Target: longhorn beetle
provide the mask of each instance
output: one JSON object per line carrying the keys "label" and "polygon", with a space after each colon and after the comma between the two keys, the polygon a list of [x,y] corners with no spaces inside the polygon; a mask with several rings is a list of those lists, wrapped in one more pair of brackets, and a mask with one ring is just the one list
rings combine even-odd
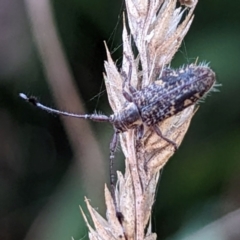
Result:
{"label": "longhorn beetle", "polygon": [[131,129],[144,126],[150,127],[160,137],[173,146],[176,151],[177,149],[177,144],[163,135],[157,124],[162,121],[176,114],[186,108],[196,103],[214,86],[216,79],[215,73],[209,68],[207,64],[192,64],[175,70],[168,68],[163,69],[162,74],[158,80],[139,90],[135,89],[130,83],[132,72],[132,68],[130,63],[128,76],[123,74],[124,79],[123,84],[122,93],[127,103],[123,109],[109,116],[95,113],[93,114],[77,114],[56,110],[43,105],[34,97],[28,97],[24,94],[20,92],[19,96],[28,102],[41,109],[51,113],[84,119],[89,119],[98,122],[107,122],[113,125],[114,131],[113,137],[110,146],[110,182],[112,190],[112,198],[114,199],[114,191],[115,187],[114,182],[115,174],[113,170],[113,161],[118,142],[118,135]]}

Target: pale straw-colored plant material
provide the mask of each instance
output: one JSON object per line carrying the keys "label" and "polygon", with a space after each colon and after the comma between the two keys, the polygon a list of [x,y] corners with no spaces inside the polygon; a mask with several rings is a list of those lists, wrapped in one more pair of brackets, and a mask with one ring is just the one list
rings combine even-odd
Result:
{"label": "pale straw-colored plant material", "polygon": [[[126,9],[129,28],[130,32],[127,31],[125,19],[122,37],[123,41],[123,59],[122,70],[118,70],[107,48],[107,60],[105,64],[106,75],[104,75],[109,101],[113,112],[116,113],[124,107],[125,100],[122,94],[123,73],[128,74],[130,65],[132,66],[131,84],[137,88],[140,89],[148,85],[159,77],[164,66],[170,63],[173,57],[180,46],[184,37],[188,31],[193,20],[193,12],[196,5],[197,1],[180,1],[180,5],[176,0],[126,0]],[[145,129],[143,137],[140,141],[136,141],[136,130],[134,129],[120,134],[121,147],[125,157],[125,174],[118,172],[118,181],[115,193],[117,205],[116,210],[111,194],[105,186],[105,195],[107,210],[107,220],[100,216],[96,210],[90,206],[89,201],[86,199],[87,206],[94,224],[94,229],[90,226],[83,212],[83,215],[89,229],[89,239],[124,239],[151,240],[157,238],[156,234],[152,233],[151,218],[151,212],[154,201],[156,188],[160,171],[174,153],[174,147],[154,133],[151,129]],[[163,134],[163,135],[175,142],[179,147],[187,130],[194,112],[194,105],[158,124]],[[121,212],[124,220],[120,223],[116,215],[116,211]],[[135,45],[138,52],[137,57],[133,53],[133,45]]]}

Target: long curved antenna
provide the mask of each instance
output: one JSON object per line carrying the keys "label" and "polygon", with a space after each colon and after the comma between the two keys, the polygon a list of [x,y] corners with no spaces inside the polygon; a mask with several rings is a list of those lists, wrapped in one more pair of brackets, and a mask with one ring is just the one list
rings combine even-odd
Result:
{"label": "long curved antenna", "polygon": [[89,119],[93,121],[100,122],[110,122],[110,117],[107,116],[102,114],[82,114],[84,115],[71,113],[64,111],[62,111],[48,107],[42,104],[34,97],[33,96],[29,97],[23,93],[19,93],[19,96],[26,101],[39,108],[50,113],[53,113],[59,115],[84,119]]}

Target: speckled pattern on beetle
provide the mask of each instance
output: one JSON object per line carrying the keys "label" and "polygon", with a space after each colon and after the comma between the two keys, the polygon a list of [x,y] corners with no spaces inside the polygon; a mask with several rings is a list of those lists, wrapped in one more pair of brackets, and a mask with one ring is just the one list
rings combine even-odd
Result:
{"label": "speckled pattern on beetle", "polygon": [[215,74],[208,66],[203,64],[197,65],[192,64],[175,70],[168,68],[163,70],[161,78],[148,86],[140,90],[136,90],[132,91],[130,96],[126,99],[130,102],[128,106],[118,113],[111,115],[113,125],[121,132],[125,131],[138,125],[143,124],[150,126],[154,125],[176,114],[186,108],[196,103],[213,87],[216,80]]}

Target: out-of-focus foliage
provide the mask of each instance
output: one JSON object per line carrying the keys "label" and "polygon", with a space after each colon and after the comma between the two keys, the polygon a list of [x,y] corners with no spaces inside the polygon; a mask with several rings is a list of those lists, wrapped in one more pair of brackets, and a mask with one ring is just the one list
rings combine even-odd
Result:
{"label": "out-of-focus foliage", "polygon": [[[76,169],[71,147],[59,118],[36,109],[23,102],[18,96],[19,91],[38,96],[46,105],[55,106],[43,69],[43,65],[37,51],[23,1],[11,0],[1,0],[0,23],[1,34],[0,39],[0,183],[0,239],[14,240],[25,238],[34,223],[34,239],[70,239],[72,235],[76,239],[83,238],[87,233],[78,205],[84,206],[83,196],[87,194],[91,199],[91,193],[86,193],[86,186],[81,185],[84,172],[80,165]],[[239,64],[240,46],[239,13],[240,3],[233,1],[226,2],[201,0],[196,9],[194,22],[178,54],[172,63],[174,67],[193,62],[198,56],[200,61],[208,61],[217,74],[218,82],[222,84],[219,93],[212,93],[201,106],[193,119],[191,126],[181,147],[164,169],[153,214],[153,221],[160,240],[175,235],[174,239],[178,239],[185,234],[189,234],[224,215],[240,207],[239,183],[240,157],[240,69]],[[103,42],[105,39],[118,65],[121,60],[121,34],[123,2],[110,0],[73,0],[65,1],[59,0],[52,2],[57,29],[78,88],[88,112],[92,112],[97,109],[107,113],[111,112],[108,103],[102,76],[104,59],[106,59]],[[98,123],[92,125],[106,160],[104,168],[108,168],[108,144],[113,130],[107,125]],[[104,207],[93,199],[94,205],[103,213]],[[117,168],[121,167],[121,153],[119,153]],[[104,189],[97,181],[95,188]],[[108,176],[102,176],[103,180],[108,182]],[[95,169],[97,175],[100,169]]]}

